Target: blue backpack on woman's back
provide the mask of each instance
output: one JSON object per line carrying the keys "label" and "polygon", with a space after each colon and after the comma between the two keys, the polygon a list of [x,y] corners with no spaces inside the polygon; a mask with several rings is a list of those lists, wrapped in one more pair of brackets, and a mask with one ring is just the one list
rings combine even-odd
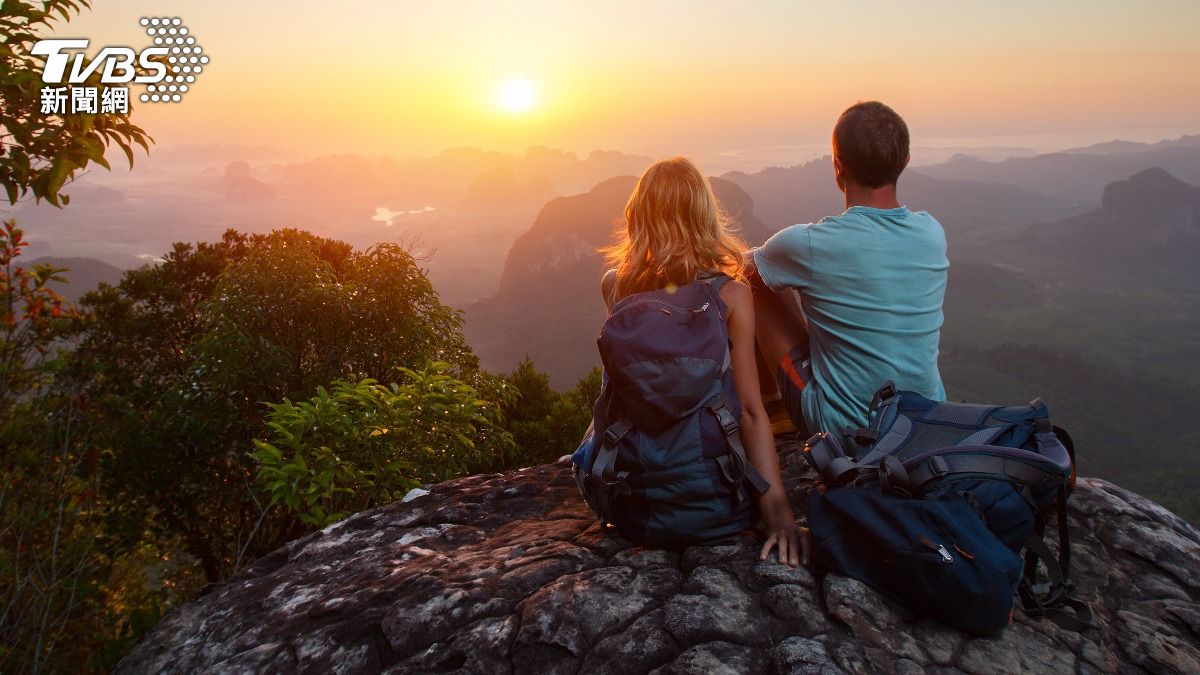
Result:
{"label": "blue backpack on woman's back", "polygon": [[630,540],[649,545],[680,546],[732,536],[753,526],[757,519],[747,486],[760,494],[769,487],[748,460],[738,434],[740,407],[730,368],[729,341],[720,289],[730,277],[718,274],[686,285],[633,294],[616,302],[597,339],[604,370],[603,388],[595,405],[592,429],[572,458],[580,491],[602,522]]}

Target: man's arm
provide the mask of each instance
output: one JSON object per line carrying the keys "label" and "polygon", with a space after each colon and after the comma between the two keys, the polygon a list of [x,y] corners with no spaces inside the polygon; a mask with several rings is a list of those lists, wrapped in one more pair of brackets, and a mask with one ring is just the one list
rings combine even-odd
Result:
{"label": "man's arm", "polygon": [[[752,291],[756,320],[755,331],[757,348],[762,360],[759,368],[773,375],[782,359],[799,345],[808,345],[807,326],[799,296],[790,288],[785,288],[777,292],[770,287],[760,274],[754,253],[758,248],[745,253],[744,276]],[[763,387],[770,398],[778,396],[774,380],[764,380]]]}
{"label": "man's arm", "polygon": [[803,290],[811,286],[815,275],[813,259],[813,225],[794,225],[785,228],[776,233],[760,246],[747,252],[745,256],[748,279],[752,277],[750,285],[777,291],[789,289]]}

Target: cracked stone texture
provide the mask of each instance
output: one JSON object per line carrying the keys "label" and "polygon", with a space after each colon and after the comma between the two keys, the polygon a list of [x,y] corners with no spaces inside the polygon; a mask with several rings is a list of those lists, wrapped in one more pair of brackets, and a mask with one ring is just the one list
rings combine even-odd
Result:
{"label": "cracked stone texture", "polygon": [[[1069,632],[1016,611],[1013,624],[996,636],[974,639],[929,619],[921,619],[854,580],[833,576],[818,580],[807,570],[758,560],[755,540],[672,551],[641,548],[601,530],[578,494],[567,462],[470,477],[431,486],[427,495],[360,513],[279,549],[224,585],[211,587],[193,602],[174,608],[117,668],[117,672],[512,673],[1011,673],[1200,673],[1200,533],[1164,508],[1100,479],[1080,479],[1069,510],[1076,595],[1091,604],[1098,625],[1086,633]],[[811,480],[791,443],[780,440],[786,476],[802,518],[803,494]],[[828,614],[821,610],[817,595],[824,595]]]}

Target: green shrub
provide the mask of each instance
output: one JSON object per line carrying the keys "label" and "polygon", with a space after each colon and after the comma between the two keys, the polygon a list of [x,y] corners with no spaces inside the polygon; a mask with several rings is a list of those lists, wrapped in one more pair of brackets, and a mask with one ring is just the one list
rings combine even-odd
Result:
{"label": "green shrub", "polygon": [[600,389],[600,370],[596,368],[565,393],[556,392],[550,387],[548,375],[538,371],[530,359],[526,358],[504,379],[518,393],[505,405],[504,412],[507,425],[519,450],[521,466],[551,462],[574,451],[591,421],[592,410]]}
{"label": "green shrub", "polygon": [[306,401],[272,404],[268,417],[269,440],[255,440],[258,484],[269,494],[268,507],[280,504],[304,524],[319,528],[359,510],[396,500],[415,487],[506,464],[513,447],[511,435],[501,429],[500,407],[481,398],[472,386],[447,374],[448,363],[433,362],[420,372],[400,367],[406,381],[385,386],[372,379],[334,381],[328,390],[319,386],[317,395]]}

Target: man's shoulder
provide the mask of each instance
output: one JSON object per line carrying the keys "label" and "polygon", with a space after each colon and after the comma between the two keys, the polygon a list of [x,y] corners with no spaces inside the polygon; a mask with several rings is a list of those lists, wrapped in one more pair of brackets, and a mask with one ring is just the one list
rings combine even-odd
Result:
{"label": "man's shoulder", "polygon": [[908,217],[914,220],[922,221],[941,227],[940,221],[934,216],[926,210],[908,210]]}
{"label": "man's shoulder", "polygon": [[903,231],[914,229],[942,232],[943,228],[941,224],[932,214],[924,210],[912,210],[905,206],[892,209],[864,209],[856,207],[848,209],[840,215],[827,218],[820,221],[836,227],[828,227],[827,230],[862,230],[873,234],[881,224],[891,223],[900,226]]}
{"label": "man's shoulder", "polygon": [[926,240],[938,242],[944,247],[946,237],[944,228],[938,219],[927,211],[922,210],[909,212],[910,225],[923,231]]}
{"label": "man's shoulder", "polygon": [[837,230],[839,225],[845,222],[842,218],[844,214],[825,216],[816,222],[798,223],[786,226],[776,232],[775,236],[781,240],[800,241],[807,241],[814,235],[819,236],[831,230]]}

